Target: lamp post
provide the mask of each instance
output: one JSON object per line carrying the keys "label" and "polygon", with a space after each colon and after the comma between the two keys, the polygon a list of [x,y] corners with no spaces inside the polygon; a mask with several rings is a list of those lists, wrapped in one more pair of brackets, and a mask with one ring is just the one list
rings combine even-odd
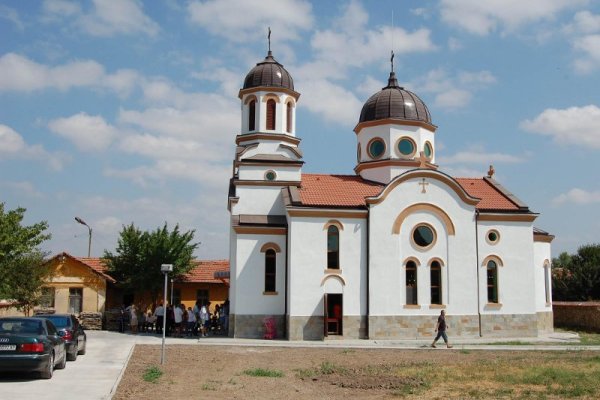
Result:
{"label": "lamp post", "polygon": [[164,312],[163,321],[162,336],[161,359],[161,365],[164,365],[165,345],[166,321],[167,317],[166,304],[167,295],[168,279],[168,274],[173,271],[173,264],[161,264],[161,272],[165,275],[164,286],[164,297],[163,295],[164,303]]}
{"label": "lamp post", "polygon": [[88,250],[88,258],[92,257],[91,256],[91,248],[92,232],[92,228],[84,221],[79,217],[75,217],[76,222],[83,225],[87,227],[89,231]]}
{"label": "lamp post", "polygon": [[172,307],[173,305],[173,299],[174,295],[173,293],[174,283],[174,279],[172,278],[170,279],[171,285],[171,290],[170,303]]}

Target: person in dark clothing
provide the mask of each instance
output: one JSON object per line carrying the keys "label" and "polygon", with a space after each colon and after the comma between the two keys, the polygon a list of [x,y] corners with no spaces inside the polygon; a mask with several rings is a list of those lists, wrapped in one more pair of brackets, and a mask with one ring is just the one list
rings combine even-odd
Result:
{"label": "person in dark clothing", "polygon": [[447,334],[446,335],[447,325],[445,319],[445,310],[442,310],[439,317],[438,318],[435,331],[437,332],[437,334],[432,344],[431,343],[431,347],[436,348],[436,342],[440,339],[438,338],[442,337],[448,349],[453,347],[449,344]]}

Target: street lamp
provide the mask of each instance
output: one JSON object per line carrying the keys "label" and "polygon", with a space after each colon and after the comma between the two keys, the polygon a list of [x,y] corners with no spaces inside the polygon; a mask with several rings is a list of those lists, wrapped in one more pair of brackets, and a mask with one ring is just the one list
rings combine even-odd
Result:
{"label": "street lamp", "polygon": [[174,279],[172,278],[170,279],[171,285],[171,290],[170,303],[172,307],[173,305],[173,299],[174,295],[173,293],[174,283]]}
{"label": "street lamp", "polygon": [[88,258],[92,257],[91,256],[91,248],[92,232],[92,228],[84,221],[79,217],[75,217],[76,222],[83,225],[87,227],[89,231],[88,251]]}
{"label": "street lamp", "polygon": [[167,290],[168,282],[168,274],[173,271],[173,264],[161,264],[161,272],[165,275],[164,284],[164,294],[163,298],[164,306],[164,313],[163,320],[162,337],[161,360],[161,365],[164,364],[165,343],[166,325],[167,314],[166,309]]}

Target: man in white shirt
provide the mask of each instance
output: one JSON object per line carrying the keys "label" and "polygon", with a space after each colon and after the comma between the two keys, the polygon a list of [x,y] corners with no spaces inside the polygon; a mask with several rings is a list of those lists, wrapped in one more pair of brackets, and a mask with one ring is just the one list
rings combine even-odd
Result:
{"label": "man in white shirt", "polygon": [[182,337],[181,332],[183,317],[183,312],[182,307],[183,307],[180,303],[180,305],[174,307],[174,318],[175,334],[174,336],[178,337]]}
{"label": "man in white shirt", "polygon": [[160,334],[162,334],[163,331],[164,311],[163,303],[161,302],[155,310],[154,314],[157,318],[156,323],[156,332]]}
{"label": "man in white shirt", "polygon": [[187,316],[188,314],[187,327],[187,336],[191,336],[196,334],[196,317],[191,307],[188,307]]}

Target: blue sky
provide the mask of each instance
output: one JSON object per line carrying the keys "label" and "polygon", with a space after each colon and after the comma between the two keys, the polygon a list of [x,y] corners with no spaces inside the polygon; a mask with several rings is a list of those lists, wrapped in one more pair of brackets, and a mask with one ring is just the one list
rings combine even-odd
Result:
{"label": "blue sky", "polygon": [[303,172],[352,174],[356,161],[354,128],[365,100],[387,83],[390,49],[395,51],[395,69],[401,85],[418,94],[428,106],[436,126],[437,161],[442,171],[457,177],[482,177],[493,163],[497,179],[540,215],[534,225],[556,235],[552,252],[575,251],[579,245],[599,242],[600,222],[600,5],[598,0],[498,0],[380,1],[230,0],[212,1],[60,0],[34,1],[0,0],[0,200],[9,209],[27,207],[26,224],[47,219],[53,238],[43,246],[49,252],[67,251],[79,257],[87,254],[87,228],[74,222],[77,215],[93,228],[92,256],[101,256],[105,249],[114,250],[121,226],[132,222],[144,230],[179,223],[183,229],[195,229],[200,245],[197,258],[228,258],[227,190],[234,153],[234,139],[240,128],[240,106],[237,93],[247,72],[267,54],[266,31],[271,26],[273,54],[294,77],[296,90],[301,93],[297,114],[297,132],[306,161]]}

